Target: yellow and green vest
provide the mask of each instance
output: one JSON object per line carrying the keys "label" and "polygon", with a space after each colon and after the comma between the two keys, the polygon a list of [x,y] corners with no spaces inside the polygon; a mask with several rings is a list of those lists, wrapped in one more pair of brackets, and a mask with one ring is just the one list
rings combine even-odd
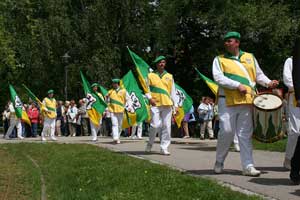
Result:
{"label": "yellow and green vest", "polygon": [[47,117],[51,119],[57,118],[56,117],[56,100],[53,98],[49,99],[51,98],[45,97],[47,98],[44,98],[43,102],[45,102],[45,105],[48,110],[48,112],[44,111],[46,112],[43,112],[45,117]]}
{"label": "yellow and green vest", "polygon": [[[256,69],[254,57],[252,54],[240,51],[240,55],[238,59],[232,56],[226,55],[227,54],[218,56],[219,64],[221,69],[226,77],[239,82],[245,86],[247,90],[247,94],[241,94],[237,89],[233,89],[223,88],[225,93],[226,103],[227,106],[231,106],[245,104],[252,104],[255,92],[254,88],[249,81],[249,80],[245,74],[245,73],[241,68],[241,67],[245,68],[249,75],[250,80],[255,83],[256,81]],[[239,62],[244,66],[240,66],[236,63],[234,62]]]}
{"label": "yellow and green vest", "polygon": [[154,72],[148,74],[148,80],[152,98],[154,98],[155,102],[156,102],[156,106],[171,106],[174,104],[173,103],[170,96],[171,91],[173,82],[173,76],[165,71],[165,72],[160,75],[156,73],[152,73]]}
{"label": "yellow and green vest", "polygon": [[123,113],[126,101],[126,90],[124,89],[119,88],[117,89],[113,89],[109,90],[108,95],[109,99],[108,106],[110,112],[117,113]]}

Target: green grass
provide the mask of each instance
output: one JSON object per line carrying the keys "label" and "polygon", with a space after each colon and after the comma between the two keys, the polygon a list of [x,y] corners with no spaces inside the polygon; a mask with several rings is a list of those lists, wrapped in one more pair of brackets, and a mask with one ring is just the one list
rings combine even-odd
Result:
{"label": "green grass", "polygon": [[[9,195],[7,199],[40,199],[40,179],[39,172],[33,164],[25,155],[29,155],[38,163],[45,178],[47,192],[47,199],[59,200],[86,199],[96,200],[97,199],[119,199],[134,200],[149,199],[153,200],[158,199],[222,199],[227,200],[241,199],[245,200],[250,199],[259,199],[258,197],[245,195],[221,186],[211,180],[189,176],[167,167],[151,163],[149,161],[137,159],[118,153],[113,152],[90,145],[74,144],[57,144],[53,143],[41,144],[36,144],[23,143],[19,144],[10,144],[0,145],[1,167],[6,173],[0,173],[0,195],[7,193],[7,185],[10,185]],[[13,182],[8,182],[8,174],[9,174]],[[18,190],[22,191],[15,195]]]}
{"label": "green grass", "polygon": [[253,148],[259,150],[274,151],[281,152],[285,152],[285,148],[287,141],[286,137],[285,139],[277,141],[278,142],[270,143],[263,143],[258,141],[254,139],[253,140]]}

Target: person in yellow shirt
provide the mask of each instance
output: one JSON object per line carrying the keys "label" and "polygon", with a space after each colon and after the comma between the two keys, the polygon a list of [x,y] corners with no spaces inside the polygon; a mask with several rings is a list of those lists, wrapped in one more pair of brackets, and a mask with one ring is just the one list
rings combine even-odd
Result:
{"label": "person in yellow shirt", "polygon": [[150,93],[145,94],[148,99],[151,106],[151,120],[149,132],[149,140],[146,147],[145,151],[150,152],[152,148],[157,133],[160,133],[160,147],[162,155],[170,155],[168,148],[171,142],[171,126],[172,110],[173,106],[177,111],[176,98],[176,93],[174,81],[173,76],[165,70],[166,63],[166,59],[164,56],[160,56],[155,59],[154,63],[156,66],[157,70],[148,74],[148,80],[147,80],[150,91]]}
{"label": "person in yellow shirt", "polygon": [[48,94],[48,96],[44,98],[42,103],[43,103],[46,109],[43,112],[43,114],[44,120],[42,134],[41,132],[42,141],[46,141],[46,139],[45,137],[47,132],[50,131],[50,138],[55,141],[57,140],[54,134],[55,134],[55,130],[56,112],[56,101],[54,97],[53,99],[54,93],[55,92],[51,89],[47,92]]}
{"label": "person in yellow shirt", "polygon": [[240,146],[240,154],[243,171],[243,175],[250,176],[259,176],[261,172],[255,168],[252,153],[252,144],[251,139],[253,131],[252,108],[252,104],[255,92],[254,90],[256,83],[269,88],[273,88],[278,85],[278,81],[272,80],[265,76],[263,72],[260,68],[253,54],[239,50],[241,34],[237,32],[229,32],[225,35],[224,40],[225,54],[215,57],[212,68],[214,80],[219,84],[218,97],[218,106],[220,125],[216,153],[216,162],[214,168],[215,173],[219,174],[223,172],[224,162],[235,134],[237,135]]}
{"label": "person in yellow shirt", "polygon": [[[97,135],[101,127],[102,121],[102,119],[100,119],[99,126],[94,125],[91,121],[90,124],[91,131],[92,139],[93,142],[97,141]],[[91,86],[92,90],[103,100],[104,100],[104,98],[102,94],[98,92],[98,83],[93,83]]]}
{"label": "person in yellow shirt", "polygon": [[123,115],[125,107],[127,96],[126,90],[120,87],[119,82],[120,84],[120,79],[114,78],[116,79],[112,79],[112,86],[113,88],[109,91],[107,95],[108,109],[111,115],[112,127],[112,135],[114,143],[119,144],[120,142],[120,135],[122,130],[121,128],[123,119]]}

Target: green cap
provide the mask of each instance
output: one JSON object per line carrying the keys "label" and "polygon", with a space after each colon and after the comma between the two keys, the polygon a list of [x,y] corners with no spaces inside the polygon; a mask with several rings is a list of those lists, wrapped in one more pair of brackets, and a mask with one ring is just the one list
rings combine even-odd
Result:
{"label": "green cap", "polygon": [[165,60],[166,59],[165,56],[159,56],[152,62],[155,64],[156,64],[162,60]]}
{"label": "green cap", "polygon": [[96,86],[98,86],[98,83],[94,83],[91,85],[91,89],[92,88]]}
{"label": "green cap", "polygon": [[49,90],[48,90],[47,94],[51,94],[52,93],[53,95],[54,91],[55,90],[51,89]]}
{"label": "green cap", "polygon": [[224,35],[224,40],[230,39],[231,38],[235,38],[239,40],[240,40],[241,36],[240,33],[236,32],[232,31],[234,32],[227,32],[225,36]]}
{"label": "green cap", "polygon": [[120,81],[121,80],[117,78],[113,78],[115,79],[112,79],[112,83],[119,83]]}

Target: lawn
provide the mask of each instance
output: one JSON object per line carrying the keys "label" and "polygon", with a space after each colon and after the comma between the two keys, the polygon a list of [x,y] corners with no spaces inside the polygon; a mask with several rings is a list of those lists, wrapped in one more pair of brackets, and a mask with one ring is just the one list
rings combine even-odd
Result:
{"label": "lawn", "polygon": [[260,150],[273,151],[281,152],[285,152],[285,147],[287,142],[287,138],[283,139],[273,143],[263,143],[258,141],[254,139],[253,140],[253,145],[254,149]]}
{"label": "lawn", "polygon": [[[4,144],[0,145],[1,168],[0,179],[0,199],[27,199],[32,200],[37,199],[41,199],[41,173],[45,181],[47,199],[59,200],[86,199],[96,200],[97,199],[124,199],[128,200],[155,199],[217,199],[231,200],[238,199],[259,199],[258,197],[245,195],[221,186],[211,180],[193,177],[161,165],[150,163],[149,161],[133,158],[122,154],[85,144],[64,144],[48,143],[44,144],[24,143],[18,144]],[[38,164],[38,168],[34,163]]]}

